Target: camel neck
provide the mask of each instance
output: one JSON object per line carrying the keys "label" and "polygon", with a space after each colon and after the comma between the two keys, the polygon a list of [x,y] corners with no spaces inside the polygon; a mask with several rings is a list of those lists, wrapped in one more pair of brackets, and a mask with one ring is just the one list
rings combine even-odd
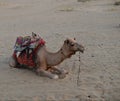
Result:
{"label": "camel neck", "polygon": [[58,52],[54,53],[48,52],[46,49],[46,55],[47,65],[50,66],[55,66],[59,64],[64,60],[66,59],[65,55],[64,54],[61,50],[61,48]]}

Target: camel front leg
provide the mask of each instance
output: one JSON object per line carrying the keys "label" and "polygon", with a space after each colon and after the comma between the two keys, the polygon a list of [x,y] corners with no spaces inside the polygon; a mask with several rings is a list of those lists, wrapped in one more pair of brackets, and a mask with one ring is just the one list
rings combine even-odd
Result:
{"label": "camel front leg", "polygon": [[68,74],[68,71],[64,70],[66,69],[61,69],[56,66],[53,66],[50,68],[56,71],[60,74]]}
{"label": "camel front leg", "polygon": [[53,74],[52,72],[46,70],[47,68],[46,58],[45,58],[44,54],[39,54],[37,60],[37,67],[38,67],[36,72],[38,75],[47,77],[51,79],[58,79],[59,78],[57,74]]}
{"label": "camel front leg", "polygon": [[37,69],[37,75],[43,76],[47,77],[51,79],[58,79],[60,77],[58,75],[54,74],[53,74],[50,72],[43,69]]}

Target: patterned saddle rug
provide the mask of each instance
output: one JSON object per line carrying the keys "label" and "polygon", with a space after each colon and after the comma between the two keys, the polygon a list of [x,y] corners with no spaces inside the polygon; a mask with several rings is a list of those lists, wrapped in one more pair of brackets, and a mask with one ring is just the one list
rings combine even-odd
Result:
{"label": "patterned saddle rug", "polygon": [[28,37],[29,36],[25,37],[20,37],[22,36],[18,37],[15,44],[13,56],[20,65],[24,65],[34,67],[36,66],[35,60],[37,51],[38,51],[38,49],[44,45],[45,45],[45,42],[42,38],[38,37],[40,38],[35,38],[33,41],[32,38],[30,36]]}

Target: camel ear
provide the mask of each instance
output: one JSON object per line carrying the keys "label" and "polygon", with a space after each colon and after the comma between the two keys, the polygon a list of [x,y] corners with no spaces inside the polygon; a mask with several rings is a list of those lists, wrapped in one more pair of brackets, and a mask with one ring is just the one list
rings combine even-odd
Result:
{"label": "camel ear", "polygon": [[69,40],[67,38],[64,42],[68,44],[69,44]]}

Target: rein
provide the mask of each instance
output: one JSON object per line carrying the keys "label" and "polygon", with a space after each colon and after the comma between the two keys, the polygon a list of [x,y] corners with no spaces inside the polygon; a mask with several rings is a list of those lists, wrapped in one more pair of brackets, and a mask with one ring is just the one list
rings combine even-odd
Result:
{"label": "rein", "polygon": [[80,83],[80,74],[81,70],[80,65],[81,62],[80,57],[80,51],[79,53],[79,61],[78,59],[79,63],[79,66],[77,79],[77,86],[80,86],[79,81]]}
{"label": "rein", "polygon": [[60,50],[62,55],[66,58],[67,57],[64,53],[62,47],[61,50]]}
{"label": "rein", "polygon": [[70,58],[71,56],[72,55],[76,53],[74,52],[73,52],[68,55],[67,55],[64,53],[62,47],[61,50],[60,50],[62,55],[66,58]]}

